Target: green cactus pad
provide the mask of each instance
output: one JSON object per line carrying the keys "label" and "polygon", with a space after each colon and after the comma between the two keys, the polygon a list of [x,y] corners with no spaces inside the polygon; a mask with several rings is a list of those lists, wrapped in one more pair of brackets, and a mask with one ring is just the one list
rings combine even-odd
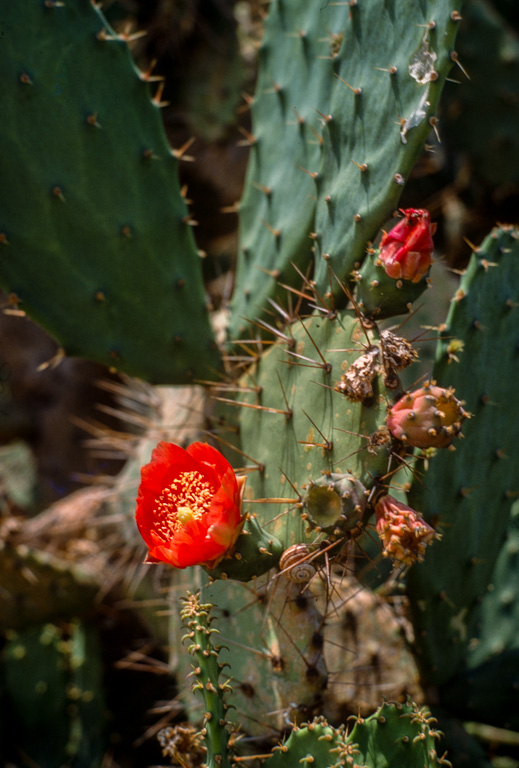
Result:
{"label": "green cactus pad", "polygon": [[315,224],[316,240],[315,278],[320,292],[331,289],[338,297],[342,294],[330,271],[343,279],[349,279],[351,271],[364,259],[367,242],[373,240],[396,206],[402,189],[430,131],[443,84],[452,64],[450,56],[459,23],[452,14],[460,5],[452,0],[441,0],[433,3],[416,3],[397,13],[392,4],[377,2],[347,4],[344,8],[344,40],[334,64],[334,81],[328,111],[330,117],[323,130],[323,158],[316,181],[318,199]]}
{"label": "green cactus pad", "polygon": [[323,618],[311,594],[280,575],[273,583],[264,576],[245,585],[231,581],[219,580],[203,589],[203,599],[212,602],[222,647],[219,656],[220,661],[228,664],[227,671],[233,691],[228,700],[235,708],[229,710],[229,719],[239,724],[242,730],[257,735],[273,735],[284,729],[287,722],[302,722],[321,708],[326,686],[327,674],[324,662],[321,634]]}
{"label": "green cactus pad", "polygon": [[99,577],[79,565],[58,558],[44,551],[29,548],[25,545],[13,546],[5,542],[0,545],[0,583],[9,585],[9,589],[0,589],[0,630],[8,628],[20,629],[36,623],[59,617],[82,615],[91,611],[94,598],[99,589]]}
{"label": "green cactus pad", "polygon": [[268,306],[267,297],[276,298],[285,293],[278,283],[293,283],[299,279],[292,263],[305,269],[311,258],[311,233],[315,204],[315,187],[311,174],[319,168],[321,155],[320,136],[322,119],[318,112],[326,113],[330,90],[333,83],[333,56],[342,36],[342,10],[313,1],[302,4],[296,0],[283,0],[270,5],[260,52],[260,66],[257,86],[252,109],[252,145],[244,195],[240,207],[240,247],[229,332],[232,338],[240,338],[247,329],[247,319],[254,320]]}
{"label": "green cactus pad", "polygon": [[177,176],[177,164],[165,136],[156,99],[153,103],[148,85],[133,64],[126,42],[116,35],[90,0],[61,3],[29,1],[21,14],[13,4],[1,9],[2,41],[0,64],[4,82],[3,115],[0,128],[2,188],[0,199],[0,284],[20,306],[56,338],[66,354],[83,356],[151,381],[179,383],[213,376],[219,360],[207,314],[199,260]]}
{"label": "green cactus pad", "polygon": [[[351,476],[369,490],[377,476],[386,473],[390,442],[384,439],[386,408],[386,393],[382,376],[374,373],[371,381],[372,395],[361,402],[354,402],[336,388],[342,375],[371,345],[376,346],[376,330],[366,332],[352,311],[329,317],[316,314],[283,329],[287,340],[278,340],[242,378],[243,396],[238,394],[236,403],[241,403],[239,421],[242,452],[254,459],[261,471],[250,472],[245,489],[244,499],[263,525],[287,546],[315,538],[315,534],[305,532],[305,492],[312,484],[333,473]],[[260,500],[284,499],[288,502],[264,503]],[[320,514],[327,518],[326,527],[331,524],[323,508]],[[378,434],[381,439],[378,445],[375,439]]]}
{"label": "green cactus pad", "polygon": [[[242,375],[234,400],[219,394],[237,414],[240,437],[240,451],[251,461],[244,496],[244,511],[252,514],[266,536],[275,536],[285,547],[277,574],[272,571],[241,586],[230,579],[250,578],[250,566],[240,560],[220,563],[217,582],[203,589],[203,600],[215,604],[223,644],[229,647],[228,655],[222,648],[221,658],[230,664],[229,672],[234,691],[231,700],[245,729],[254,733],[283,729],[287,718],[300,722],[321,709],[327,677],[323,654],[323,617],[309,583],[313,577],[325,579],[325,559],[319,548],[333,544],[328,557],[340,552],[351,537],[350,526],[365,525],[369,512],[367,495],[378,477],[387,472],[390,442],[385,430],[386,396],[382,372],[374,371],[361,401],[353,401],[335,388],[348,366],[362,357],[366,347],[377,347],[377,330],[365,331],[353,312],[327,315],[316,314],[283,328],[285,338],[276,342]],[[315,489],[326,488],[329,482],[333,492],[316,501]]]}
{"label": "green cactus pad", "polygon": [[[460,63],[464,71],[457,67],[453,72],[458,83],[448,83],[445,89],[445,124],[449,144],[469,160],[472,173],[491,187],[519,183],[519,145],[516,128],[519,121],[519,42],[513,25],[509,25],[496,9],[496,3],[483,0],[473,0],[466,4],[457,45]],[[479,56],[482,49],[486,52],[484,57]]]}
{"label": "green cactus pad", "polygon": [[293,731],[283,746],[275,749],[274,756],[265,762],[266,768],[290,768],[299,764],[306,768],[315,764],[332,768],[353,765],[365,768],[430,768],[441,765],[451,766],[450,762],[436,751],[441,733],[435,729],[436,721],[425,708],[419,708],[414,703],[400,704],[385,703],[369,718],[358,718],[351,732],[346,734],[344,728],[334,729],[321,719]]}
{"label": "green cactus pad", "polygon": [[[477,615],[476,634],[471,643],[466,659],[465,668],[458,671],[457,675],[442,688],[442,700],[456,716],[473,721],[489,723],[501,728],[519,730],[519,715],[516,704],[519,684],[519,605],[517,599],[519,588],[519,502],[515,501],[509,523],[507,538],[499,554],[487,593],[483,599]],[[487,706],[490,699],[493,707]]]}
{"label": "green cactus pad", "polygon": [[431,460],[428,471],[413,484],[409,498],[410,505],[422,511],[442,534],[442,540],[429,549],[424,562],[410,570],[408,586],[416,635],[419,640],[416,649],[424,677],[428,682],[442,684],[451,677],[466,657],[467,645],[473,634],[475,609],[485,593],[505,537],[510,510],[519,490],[515,468],[519,465],[519,444],[510,424],[515,422],[516,402],[513,393],[514,382],[519,380],[518,332],[519,234],[513,227],[500,227],[495,229],[474,253],[456,294],[439,342],[433,376],[441,386],[451,386],[473,416],[463,429],[465,439],[457,441],[455,452],[441,451]]}
{"label": "green cactus pad", "polygon": [[293,0],[282,0],[272,4],[266,26],[258,90],[254,107],[252,157],[241,216],[241,242],[230,332],[232,338],[240,337],[246,328],[245,319],[254,321],[268,306],[267,299],[281,295],[276,283],[293,283],[298,278],[292,264],[298,265],[305,274],[310,264],[310,243],[315,240],[315,278],[321,294],[330,290],[344,299],[331,270],[343,280],[363,261],[367,244],[392,213],[412,167],[425,143],[445,78],[452,64],[450,56],[457,29],[454,0],[443,0],[427,5],[416,4],[399,15],[386,2],[324,4],[314,0],[303,7]]}
{"label": "green cactus pad", "polygon": [[102,671],[99,640],[96,630],[76,620],[65,625],[46,624],[16,633],[10,631],[3,655],[5,678],[5,705],[10,714],[11,740],[24,754],[29,765],[93,768],[100,764],[104,751],[105,710],[102,689]]}

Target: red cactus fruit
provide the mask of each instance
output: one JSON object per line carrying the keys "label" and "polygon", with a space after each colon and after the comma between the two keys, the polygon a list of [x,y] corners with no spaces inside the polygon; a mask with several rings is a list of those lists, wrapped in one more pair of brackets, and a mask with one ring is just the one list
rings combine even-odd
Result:
{"label": "red cactus fruit", "polygon": [[437,386],[433,383],[426,383],[423,387],[405,395],[388,411],[387,425],[392,435],[410,446],[424,449],[433,447],[442,448],[449,446],[460,432],[464,421],[469,415],[463,408],[462,404],[454,395],[452,389],[447,389]]}
{"label": "red cactus fruit", "polygon": [[424,209],[417,209],[409,208],[401,211],[405,216],[388,233],[384,233],[380,246],[379,259],[388,275],[395,279],[409,280],[414,283],[419,282],[427,273],[432,262],[433,242],[432,237],[436,230],[436,224],[431,224],[429,212]]}
{"label": "red cactus fruit", "polygon": [[377,503],[375,507],[376,521],[376,530],[382,541],[384,556],[390,557],[393,561],[407,565],[423,560],[426,548],[435,539],[442,538],[439,534],[421,518],[417,512],[389,495],[385,495]]}
{"label": "red cactus fruit", "polygon": [[151,462],[142,468],[140,485],[137,499],[136,520],[138,528],[149,550],[147,562],[165,562],[177,568],[184,568],[198,563],[213,568],[233,546],[242,529],[244,520],[241,514],[241,495],[245,478],[237,478],[230,464],[217,450],[205,443],[194,443],[185,450],[171,443],[160,442],[153,452]]}

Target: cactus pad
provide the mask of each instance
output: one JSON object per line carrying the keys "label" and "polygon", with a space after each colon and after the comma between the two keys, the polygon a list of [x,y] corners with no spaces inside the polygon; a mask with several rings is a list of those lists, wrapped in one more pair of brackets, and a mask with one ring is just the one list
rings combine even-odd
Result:
{"label": "cactus pad", "polygon": [[68,3],[29,1],[22,14],[13,6],[3,8],[1,64],[5,85],[1,130],[3,183],[0,199],[0,281],[4,289],[59,342],[66,354],[83,356],[157,383],[182,383],[198,376],[208,378],[219,362],[207,314],[199,261],[177,175],[177,163],[167,143],[158,108],[159,97],[152,101],[146,79],[134,66],[125,40],[110,29],[99,10],[89,0]]}

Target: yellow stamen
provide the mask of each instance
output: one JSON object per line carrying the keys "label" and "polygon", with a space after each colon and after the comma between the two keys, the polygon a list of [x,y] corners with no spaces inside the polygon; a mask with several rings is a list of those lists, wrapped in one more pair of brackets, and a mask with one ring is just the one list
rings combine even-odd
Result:
{"label": "yellow stamen", "polygon": [[155,502],[155,523],[154,530],[164,541],[168,541],[171,537],[177,533],[190,521],[200,519],[209,510],[215,490],[201,473],[195,470],[188,472],[182,472],[171,485],[167,486]]}

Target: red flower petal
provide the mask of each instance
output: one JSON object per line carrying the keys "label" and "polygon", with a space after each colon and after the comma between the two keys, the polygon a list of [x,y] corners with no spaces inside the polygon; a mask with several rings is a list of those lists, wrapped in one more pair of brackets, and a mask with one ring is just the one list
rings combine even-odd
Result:
{"label": "red flower petal", "polygon": [[230,464],[217,450],[205,443],[194,443],[185,450],[173,444],[162,442],[153,450],[151,462],[141,469],[141,482],[137,498],[136,519],[138,528],[149,549],[148,562],[162,561],[178,568],[199,564],[212,566],[233,546],[243,524],[241,513],[241,489],[244,481],[238,480]]}
{"label": "red flower petal", "polygon": [[381,241],[379,258],[383,265],[387,274],[394,279],[404,279],[415,283],[420,281],[427,273],[432,262],[433,242],[432,238],[437,226],[430,224],[429,211],[422,209],[407,209],[401,212],[405,215],[388,233],[384,233]]}

